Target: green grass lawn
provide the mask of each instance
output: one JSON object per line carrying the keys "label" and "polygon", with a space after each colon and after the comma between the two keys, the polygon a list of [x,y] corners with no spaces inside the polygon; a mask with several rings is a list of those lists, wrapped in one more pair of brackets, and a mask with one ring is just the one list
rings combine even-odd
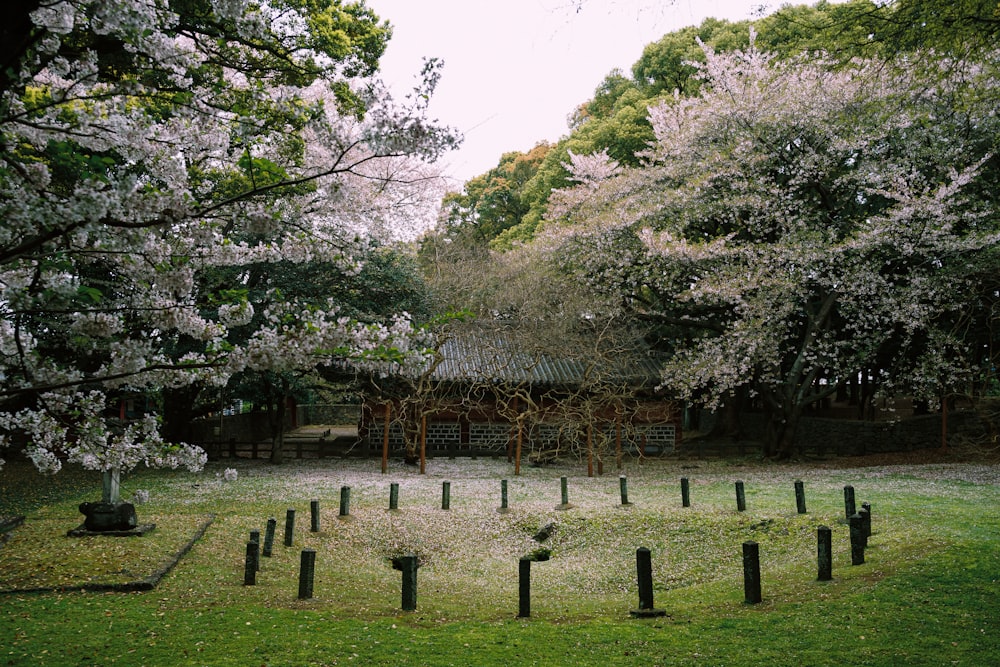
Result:
{"label": "green grass lawn", "polygon": [[[143,471],[124,480],[124,496],[146,488],[152,502],[138,507],[141,521],[156,521],[157,529],[142,538],[66,537],[82,520],[76,504],[99,496],[99,477],[87,491],[86,475],[44,479],[12,461],[0,475],[0,514],[24,513],[27,519],[0,549],[0,589],[11,591],[0,596],[0,665],[610,665],[1000,665],[1000,466],[980,462],[866,466],[864,459],[841,459],[810,466],[731,461],[631,461],[626,468],[631,506],[621,507],[618,473],[588,479],[579,465],[524,469],[518,478],[504,461],[436,459],[423,477],[401,463],[382,476],[374,461],[298,462],[279,467],[253,462],[237,462],[238,479],[228,483],[218,474],[230,464],[213,464],[203,473]],[[842,488],[849,483],[873,508],[873,532],[864,565],[851,566]],[[71,591],[83,585],[118,585],[156,572],[191,537],[209,514],[216,517],[206,533],[152,592]],[[539,546],[531,537],[551,521],[551,560],[532,564],[531,618],[518,619],[518,559]],[[652,550],[655,603],[667,616],[633,620],[628,612],[638,606],[634,551],[640,546]],[[279,524],[272,558],[263,559],[256,586],[243,586],[245,548],[250,529],[264,530],[268,516]],[[761,545],[763,603],[744,604],[741,545],[750,539]],[[417,611],[401,612],[400,573],[391,567],[391,558],[411,551],[419,556]],[[824,524],[833,530],[833,582],[816,582],[816,528]],[[297,600],[299,557],[305,547],[317,551],[313,599]],[[297,510],[292,548],[282,545],[286,510]],[[808,514],[796,513],[793,481],[804,481]],[[310,532],[309,502],[320,501],[321,531]],[[734,481],[745,482],[747,511],[736,512]],[[509,479],[509,513],[497,513],[502,478]],[[571,509],[560,511],[560,476],[568,476]],[[351,488],[350,518],[338,516],[342,486]],[[399,512],[387,511],[390,481],[399,483]],[[681,507],[680,477],[690,479],[691,507]],[[441,510],[442,481],[451,482],[450,510]]]}

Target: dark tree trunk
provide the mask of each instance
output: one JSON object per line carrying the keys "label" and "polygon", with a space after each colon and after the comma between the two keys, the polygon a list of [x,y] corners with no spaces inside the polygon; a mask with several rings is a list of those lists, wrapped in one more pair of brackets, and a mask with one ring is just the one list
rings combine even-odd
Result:
{"label": "dark tree trunk", "polygon": [[161,428],[161,436],[168,442],[190,442],[193,434],[192,423],[197,415],[194,406],[202,389],[197,385],[189,385],[184,387],[172,388],[164,388],[161,393],[163,404],[163,420]]}
{"label": "dark tree trunk", "polygon": [[275,464],[282,464],[284,460],[284,435],[287,413],[286,405],[290,391],[289,382],[283,377],[280,381],[280,389],[272,383],[268,383],[270,389],[269,393],[271,411],[269,421],[271,429],[271,450],[270,463]]}

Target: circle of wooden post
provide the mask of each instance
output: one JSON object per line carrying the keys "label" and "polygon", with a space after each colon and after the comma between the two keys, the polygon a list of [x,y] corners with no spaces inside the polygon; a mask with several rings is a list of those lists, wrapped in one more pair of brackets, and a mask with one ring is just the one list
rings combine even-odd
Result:
{"label": "circle of wooden post", "polygon": [[245,560],[244,583],[245,586],[251,586],[256,584],[256,574],[259,568],[259,542],[249,541],[246,545],[246,555]]}
{"label": "circle of wooden post", "polygon": [[310,524],[310,532],[320,532],[320,509],[318,500],[312,500],[310,503],[310,515],[311,519]]}
{"label": "circle of wooden post", "polygon": [[526,618],[530,616],[530,582],[531,558],[527,557],[522,557],[519,561],[519,582],[518,586],[519,598],[518,617]]}
{"label": "circle of wooden post", "polygon": [[505,513],[509,511],[508,502],[508,480],[502,478],[501,483],[501,503],[498,512]]}
{"label": "circle of wooden post", "polygon": [[817,580],[822,581],[828,581],[832,579],[832,532],[830,528],[826,526],[819,526],[817,530],[817,551],[818,573]]}
{"label": "circle of wooden post", "polygon": [[761,587],[760,562],[759,557],[759,544],[753,541],[743,542],[743,564],[744,578],[745,600],[746,604],[756,604],[762,602]]}
{"label": "circle of wooden post", "polygon": [[286,513],[286,518],[284,536],[284,546],[289,547],[293,545],[293,539],[295,516],[296,509],[292,508],[289,508]]}
{"label": "circle of wooden post", "polygon": [[845,516],[848,522],[853,515],[856,514],[855,495],[855,491],[853,486],[848,485],[843,487],[845,508]]}
{"label": "circle of wooden post", "polygon": [[405,611],[412,611],[416,610],[417,602],[417,556],[412,553],[408,553],[400,558],[400,562],[402,574],[402,609]]}
{"label": "circle of wooden post", "polygon": [[339,516],[341,518],[348,518],[350,515],[350,502],[351,488],[348,486],[342,486],[340,493]]}
{"label": "circle of wooden post", "polygon": [[859,514],[854,514],[849,518],[851,554],[852,565],[860,565],[865,563],[865,544],[863,522],[863,517]]}
{"label": "circle of wooden post", "polygon": [[298,599],[311,599],[313,596],[316,551],[312,549],[305,549],[301,551],[300,564],[300,572],[298,594]]}
{"label": "circle of wooden post", "polygon": [[271,557],[276,528],[276,519],[272,517],[268,519],[266,528],[262,555],[265,557]]}
{"label": "circle of wooden post", "polygon": [[619,479],[620,483],[621,506],[631,506],[632,504],[628,498],[628,489],[627,478],[625,475],[621,475]]}

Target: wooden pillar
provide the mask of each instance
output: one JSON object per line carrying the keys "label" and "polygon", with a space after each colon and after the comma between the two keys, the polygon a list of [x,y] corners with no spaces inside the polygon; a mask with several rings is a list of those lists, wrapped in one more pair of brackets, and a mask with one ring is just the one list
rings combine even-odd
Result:
{"label": "wooden pillar", "polygon": [[391,402],[386,402],[385,406],[382,451],[381,473],[386,474],[387,472],[388,464],[389,442],[390,422]]}

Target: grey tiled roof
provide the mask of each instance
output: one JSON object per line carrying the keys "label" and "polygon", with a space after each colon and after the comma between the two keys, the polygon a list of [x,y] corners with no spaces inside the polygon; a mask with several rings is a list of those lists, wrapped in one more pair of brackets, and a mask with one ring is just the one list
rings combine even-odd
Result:
{"label": "grey tiled roof", "polygon": [[595,359],[577,350],[566,349],[565,354],[558,356],[538,351],[516,342],[516,338],[496,333],[467,332],[449,337],[440,348],[442,358],[430,377],[439,381],[476,382],[490,384],[503,383],[560,386],[579,386],[586,381],[606,383],[624,383],[632,386],[641,385],[654,386],[659,384],[661,359],[641,347],[603,359]]}

